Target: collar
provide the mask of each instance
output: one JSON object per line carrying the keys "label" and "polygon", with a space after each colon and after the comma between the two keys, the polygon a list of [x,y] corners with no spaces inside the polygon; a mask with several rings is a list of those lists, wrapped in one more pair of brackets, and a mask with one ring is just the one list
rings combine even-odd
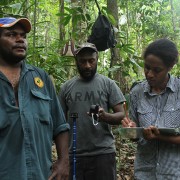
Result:
{"label": "collar", "polygon": [[33,66],[32,66],[28,64],[27,65],[24,59],[22,62],[22,66],[21,75],[23,75],[27,72],[29,71],[33,71],[34,70]]}
{"label": "collar", "polygon": [[[168,89],[172,91],[173,92],[175,92],[175,78],[171,75],[169,73],[169,80],[166,86],[165,90]],[[148,80],[144,81],[143,87],[144,91],[144,93],[152,94],[150,91],[150,87],[147,81]]]}

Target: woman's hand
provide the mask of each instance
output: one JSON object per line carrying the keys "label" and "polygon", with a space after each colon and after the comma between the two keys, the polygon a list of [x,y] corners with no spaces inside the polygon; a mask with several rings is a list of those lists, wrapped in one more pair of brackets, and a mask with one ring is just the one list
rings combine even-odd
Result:
{"label": "woman's hand", "polygon": [[148,128],[144,128],[143,135],[146,140],[149,140],[158,139],[160,135],[160,133],[158,129],[159,128],[157,128],[154,126],[149,126]]}
{"label": "woman's hand", "polygon": [[124,119],[121,121],[122,126],[125,127],[136,127],[136,123],[128,118],[124,117],[126,118],[122,118]]}

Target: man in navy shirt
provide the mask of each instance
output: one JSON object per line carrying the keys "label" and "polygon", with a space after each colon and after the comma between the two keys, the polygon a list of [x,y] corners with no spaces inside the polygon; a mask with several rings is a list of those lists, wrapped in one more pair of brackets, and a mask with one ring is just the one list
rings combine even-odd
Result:
{"label": "man in navy shirt", "polygon": [[[25,61],[27,50],[27,43],[26,34],[30,32],[31,28],[31,24],[28,19],[24,18],[19,19],[11,18],[0,18],[0,116],[1,114],[0,123],[0,180],[47,180],[51,180],[56,177],[59,180],[67,180],[69,171],[68,156],[68,134],[69,126],[65,120],[64,115],[58,100],[52,83],[48,75],[42,70],[36,67],[26,64]],[[53,138],[56,145],[58,159],[53,166],[51,158],[52,144]]]}

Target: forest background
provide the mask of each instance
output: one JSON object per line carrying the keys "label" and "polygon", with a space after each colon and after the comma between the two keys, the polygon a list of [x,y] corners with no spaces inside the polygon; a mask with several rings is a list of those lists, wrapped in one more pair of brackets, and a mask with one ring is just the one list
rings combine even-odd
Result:
{"label": "forest background", "polygon": [[[117,43],[116,47],[105,51],[99,52],[98,72],[115,80],[125,95],[128,101],[129,89],[134,82],[144,79],[142,54],[147,45],[155,39],[164,38],[168,38],[176,43],[179,50],[180,46],[180,5],[179,0],[98,0],[99,5],[103,14],[107,16],[114,27]],[[7,17],[11,16],[18,17],[26,17],[30,19],[32,23],[32,30],[28,36],[29,48],[27,61],[31,64],[43,68],[53,79],[57,92],[59,91],[61,84],[72,77],[77,74],[74,58],[71,56],[66,56],[62,55],[65,44],[72,42],[76,45],[86,41],[91,32],[92,26],[98,15],[98,9],[94,0],[0,0],[0,17]],[[132,179],[133,170],[134,152],[136,148],[136,144],[120,138],[118,126],[113,129],[116,138],[117,152],[117,172],[119,179]],[[171,73],[177,76],[180,76],[180,63],[178,63]]]}

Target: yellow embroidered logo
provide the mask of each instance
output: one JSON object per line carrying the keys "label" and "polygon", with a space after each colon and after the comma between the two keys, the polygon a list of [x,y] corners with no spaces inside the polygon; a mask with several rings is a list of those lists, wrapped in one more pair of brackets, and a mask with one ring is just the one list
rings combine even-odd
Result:
{"label": "yellow embroidered logo", "polygon": [[35,77],[34,80],[35,84],[39,87],[42,88],[44,86],[44,82],[38,77]]}

